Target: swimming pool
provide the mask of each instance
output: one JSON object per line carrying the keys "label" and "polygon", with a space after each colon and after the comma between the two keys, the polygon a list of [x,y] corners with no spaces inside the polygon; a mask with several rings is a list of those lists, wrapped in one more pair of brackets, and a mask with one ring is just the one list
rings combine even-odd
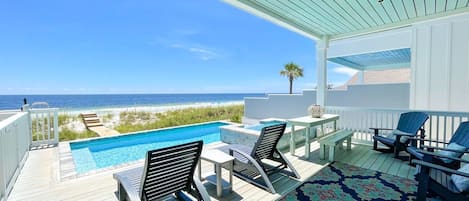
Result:
{"label": "swimming pool", "polygon": [[150,131],[106,138],[75,142],[71,142],[70,146],[75,166],[75,171],[79,174],[85,173],[90,171],[108,167],[139,160],[144,158],[147,151],[155,149],[198,140],[203,140],[205,144],[213,142],[220,141],[220,126],[228,125],[228,123],[222,122],[211,122],[202,124]]}

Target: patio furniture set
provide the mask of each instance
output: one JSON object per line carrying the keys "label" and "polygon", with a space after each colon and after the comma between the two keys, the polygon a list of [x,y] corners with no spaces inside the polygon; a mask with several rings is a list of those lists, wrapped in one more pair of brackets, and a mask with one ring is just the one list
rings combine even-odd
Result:
{"label": "patio furniture set", "polygon": [[[118,195],[120,200],[147,200],[158,199],[173,195],[182,199],[211,200],[201,181],[206,181],[216,186],[216,193],[218,197],[222,197],[225,191],[231,192],[233,185],[233,175],[263,189],[275,194],[275,189],[271,181],[271,177],[280,173],[289,177],[299,179],[300,175],[280,150],[275,147],[285,131],[287,123],[282,123],[264,127],[261,132],[257,141],[253,147],[236,144],[231,144],[215,149],[202,151],[203,141],[198,141],[147,152],[145,166],[113,174],[118,183]],[[427,114],[420,112],[408,112],[401,115],[396,129],[373,128],[374,150],[393,153],[396,158],[403,158],[399,153],[406,150],[410,155],[409,160],[411,164],[419,166],[420,172],[415,176],[418,183],[417,200],[425,200],[429,192],[437,195],[446,200],[469,200],[469,164],[460,168],[461,163],[469,163],[468,161],[461,158],[465,153],[469,153],[469,122],[461,122],[458,128],[449,142],[432,141],[425,138],[425,129],[424,125],[428,118]],[[330,150],[328,160],[333,162],[336,148],[342,149],[343,143],[347,141],[347,150],[351,150],[351,139],[354,132],[346,130],[337,130],[338,115],[326,115],[322,118],[302,117],[289,120],[293,131],[295,126],[303,126],[307,128],[306,136],[309,137],[310,128],[321,127],[321,135],[317,139],[320,145],[320,158],[324,160],[327,150]],[[214,174],[202,175],[200,159],[214,164]],[[309,158],[309,150],[310,138],[306,137],[305,147],[305,158]],[[332,132],[325,133],[324,124],[334,122]],[[229,176],[228,181],[222,178],[222,169],[227,169]],[[445,144],[448,146],[431,146],[424,143],[434,143]],[[389,149],[378,148],[378,142],[384,145]],[[383,136],[379,131],[388,131],[389,135]],[[294,147],[294,141],[290,144]],[[197,169],[198,174],[194,175]],[[443,150],[438,152],[433,150]]]}

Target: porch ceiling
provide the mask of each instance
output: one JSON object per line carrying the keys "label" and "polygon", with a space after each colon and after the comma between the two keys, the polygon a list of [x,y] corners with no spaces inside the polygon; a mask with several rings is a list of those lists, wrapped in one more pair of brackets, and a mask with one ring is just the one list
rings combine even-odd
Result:
{"label": "porch ceiling", "polygon": [[360,70],[381,70],[401,68],[409,68],[411,55],[410,54],[410,48],[403,48],[405,49],[390,50],[370,53],[339,57],[331,58],[328,59],[329,61],[343,65],[349,67]]}
{"label": "porch ceiling", "polygon": [[379,0],[225,0],[226,2],[292,30],[314,39],[320,39],[327,35],[331,39],[335,39],[400,27],[406,26],[416,22],[443,17],[469,11],[469,0],[384,0],[380,3]]}

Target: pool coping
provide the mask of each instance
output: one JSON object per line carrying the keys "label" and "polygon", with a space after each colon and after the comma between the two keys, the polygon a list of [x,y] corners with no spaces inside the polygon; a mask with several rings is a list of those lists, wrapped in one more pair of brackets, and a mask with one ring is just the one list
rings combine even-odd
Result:
{"label": "pool coping", "polygon": [[[91,138],[81,139],[70,141],[60,142],[58,146],[59,152],[58,151],[59,165],[59,178],[60,182],[74,179],[92,175],[99,173],[105,172],[118,169],[129,166],[134,165],[141,163],[144,164],[145,158],[138,160],[120,164],[104,168],[100,168],[95,170],[87,171],[89,172],[79,174],[76,170],[76,167],[74,162],[70,144],[71,143],[81,142],[93,140],[97,140],[115,137],[145,133],[157,131],[162,130],[173,129],[183,127],[200,125],[220,122],[230,124],[238,124],[224,120],[220,120],[218,121],[214,121],[183,125],[156,129],[140,131],[127,133],[119,135],[111,136],[95,137]],[[211,142],[207,144],[212,144]]]}

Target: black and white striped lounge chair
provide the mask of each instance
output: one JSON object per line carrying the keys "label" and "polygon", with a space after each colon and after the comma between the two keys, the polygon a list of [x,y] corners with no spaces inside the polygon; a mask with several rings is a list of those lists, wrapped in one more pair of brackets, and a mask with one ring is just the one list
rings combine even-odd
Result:
{"label": "black and white striped lounge chair", "polygon": [[119,200],[128,200],[132,201],[141,200],[159,200],[167,198],[174,194],[177,198],[184,199],[191,199],[187,194],[198,200],[211,200],[207,192],[202,184],[194,175],[195,170],[202,150],[203,142],[199,141],[188,143],[146,152],[147,153],[144,167],[136,168],[113,174],[118,183],[118,192]]}
{"label": "black and white striped lounge chair", "polygon": [[[262,129],[261,133],[254,147],[250,147],[242,145],[234,144],[224,146],[219,149],[231,155],[235,158],[234,163],[234,175],[257,186],[267,190],[274,194],[276,192],[269,177],[270,176],[276,173],[282,173],[289,176],[294,177],[299,179],[301,177],[298,173],[287,159],[276,147],[286,128],[286,124],[279,124],[277,125],[269,126]],[[269,164],[265,162],[270,162]]]}

